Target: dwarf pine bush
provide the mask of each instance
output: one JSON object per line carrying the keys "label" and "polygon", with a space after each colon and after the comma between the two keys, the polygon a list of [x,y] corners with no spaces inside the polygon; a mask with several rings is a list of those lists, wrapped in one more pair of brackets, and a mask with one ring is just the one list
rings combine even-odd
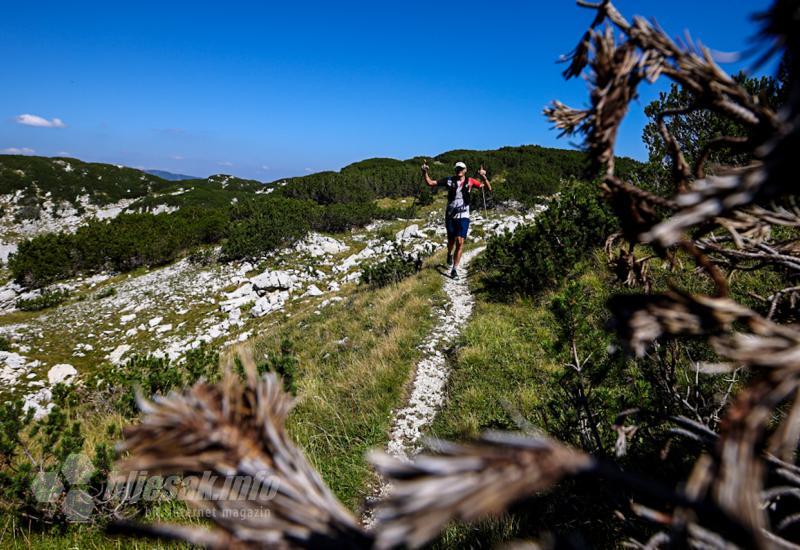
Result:
{"label": "dwarf pine bush", "polygon": [[595,186],[585,183],[574,183],[550,204],[549,208],[537,217],[533,224],[519,227],[515,231],[496,237],[489,241],[485,254],[478,260],[477,267],[488,272],[487,285],[500,294],[519,293],[533,294],[556,284],[569,272],[571,268],[593,248],[602,244],[616,226],[616,219]]}

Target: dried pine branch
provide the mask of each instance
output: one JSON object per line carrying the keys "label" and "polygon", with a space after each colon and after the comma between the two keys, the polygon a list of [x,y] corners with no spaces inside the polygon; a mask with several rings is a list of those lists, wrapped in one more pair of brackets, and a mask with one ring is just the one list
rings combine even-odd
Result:
{"label": "dried pine branch", "polygon": [[533,438],[508,433],[492,432],[485,434],[477,443],[467,444],[436,442],[433,447],[437,454],[420,456],[410,463],[382,453],[372,453],[370,460],[379,472],[393,484],[387,500],[380,503],[375,513],[379,523],[376,536],[379,548],[389,548],[401,545],[420,546],[435,537],[452,520],[471,521],[502,512],[513,502],[550,488],[563,478],[594,468],[594,460],[588,455],[543,437]]}
{"label": "dried pine branch", "polygon": [[[186,491],[185,498],[191,506],[207,511],[215,527],[210,533],[205,529],[163,525],[158,527],[158,533],[189,540],[189,536],[208,541],[210,546],[225,547],[232,541],[249,547],[264,546],[305,548],[331,546],[357,548],[371,545],[370,539],[353,516],[335,497],[302,453],[289,439],[285,431],[285,421],[293,401],[282,389],[280,381],[272,373],[257,379],[252,361],[246,361],[248,380],[244,385],[229,370],[220,384],[198,383],[186,392],[157,398],[153,401],[139,400],[144,416],[141,423],[127,427],[119,451],[130,455],[117,465],[122,480],[130,472],[197,476],[198,483]],[[268,491],[248,492],[248,498],[226,498],[225,486],[232,476],[241,476],[271,484]]]}

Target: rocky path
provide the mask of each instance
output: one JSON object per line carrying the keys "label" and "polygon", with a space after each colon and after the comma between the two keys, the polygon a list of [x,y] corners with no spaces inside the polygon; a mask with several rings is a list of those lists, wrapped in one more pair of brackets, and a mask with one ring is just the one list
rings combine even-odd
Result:
{"label": "rocky path", "polygon": [[[473,258],[483,251],[482,247],[464,253],[461,263],[461,277],[456,280],[445,278],[444,289],[448,299],[447,304],[437,312],[438,322],[421,346],[424,355],[416,366],[409,399],[406,405],[395,412],[387,448],[388,453],[402,459],[407,459],[420,451],[421,431],[431,424],[445,397],[445,387],[449,374],[444,351],[451,346],[471,315],[474,304],[474,298],[471,294],[464,274]],[[382,480],[372,499],[378,500],[391,489]],[[372,517],[368,512],[363,521],[368,525],[372,523]]]}

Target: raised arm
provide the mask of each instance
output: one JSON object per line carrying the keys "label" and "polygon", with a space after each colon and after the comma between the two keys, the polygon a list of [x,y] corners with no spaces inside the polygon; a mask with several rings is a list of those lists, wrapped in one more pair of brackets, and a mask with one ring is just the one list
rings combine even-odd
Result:
{"label": "raised arm", "polygon": [[437,185],[437,181],[431,178],[429,174],[429,168],[426,161],[424,162],[421,168],[424,179],[426,184],[430,187],[434,187]]}
{"label": "raised arm", "polygon": [[481,167],[478,173],[481,179],[482,184],[487,186],[490,192],[492,192],[492,187],[487,177],[487,173],[482,164]]}

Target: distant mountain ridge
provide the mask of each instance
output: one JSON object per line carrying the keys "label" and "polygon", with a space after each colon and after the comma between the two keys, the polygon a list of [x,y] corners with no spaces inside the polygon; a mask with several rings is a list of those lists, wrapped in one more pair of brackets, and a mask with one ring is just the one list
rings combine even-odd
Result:
{"label": "distant mountain ridge", "polygon": [[148,169],[143,171],[148,174],[157,176],[163,179],[170,181],[177,181],[186,180],[201,179],[196,176],[192,176],[183,174],[173,173],[168,171],[153,169]]}

